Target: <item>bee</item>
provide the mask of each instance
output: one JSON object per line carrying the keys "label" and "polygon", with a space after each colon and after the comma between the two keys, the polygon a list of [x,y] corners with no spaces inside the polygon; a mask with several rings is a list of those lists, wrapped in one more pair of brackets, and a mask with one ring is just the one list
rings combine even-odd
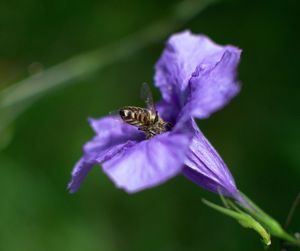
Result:
{"label": "bee", "polygon": [[148,139],[158,134],[160,134],[169,131],[171,128],[171,124],[163,120],[159,115],[155,108],[151,92],[149,87],[145,82],[142,86],[141,92],[142,96],[145,100],[147,108],[138,107],[134,106],[125,106],[119,110],[119,114],[122,120],[128,124],[136,127],[145,134],[147,140]]}

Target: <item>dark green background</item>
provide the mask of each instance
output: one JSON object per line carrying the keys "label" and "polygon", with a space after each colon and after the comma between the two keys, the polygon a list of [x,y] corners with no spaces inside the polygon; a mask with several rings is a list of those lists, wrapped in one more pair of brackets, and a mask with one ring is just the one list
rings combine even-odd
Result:
{"label": "dark green background", "polygon": [[[202,197],[218,202],[218,197],[198,187],[183,177],[177,177],[163,185],[134,195],[129,195],[115,188],[99,168],[93,169],[77,194],[70,195],[66,189],[72,167],[81,155],[81,147],[93,134],[87,123],[87,116],[101,117],[124,105],[141,105],[139,90],[142,82],[152,83],[154,71],[153,67],[165,44],[162,40],[134,54],[130,58],[114,64],[67,87],[51,93],[42,98],[16,120],[13,126],[14,136],[10,144],[0,152],[0,250],[9,251],[21,250],[26,251],[56,250],[73,251],[163,251],[264,250],[260,238],[252,231],[241,228],[236,222],[217,213],[201,203]],[[222,1],[209,7],[181,29],[190,29],[195,33],[205,33],[217,42],[223,44],[231,43],[244,49],[239,70],[239,77],[243,84],[241,93],[230,105],[207,120],[198,123],[228,165],[234,176],[239,188],[279,221],[284,222],[293,199],[299,191],[300,178],[299,57],[299,1],[237,1]],[[28,66],[33,62],[39,62],[46,68],[77,54],[111,43],[165,16],[167,10],[178,1],[113,0],[109,1],[27,0],[0,1],[0,89],[27,76]],[[300,230],[299,211],[289,229],[293,231]],[[279,250],[277,240],[273,239],[271,250]],[[155,90],[155,99],[159,100],[159,93]]]}

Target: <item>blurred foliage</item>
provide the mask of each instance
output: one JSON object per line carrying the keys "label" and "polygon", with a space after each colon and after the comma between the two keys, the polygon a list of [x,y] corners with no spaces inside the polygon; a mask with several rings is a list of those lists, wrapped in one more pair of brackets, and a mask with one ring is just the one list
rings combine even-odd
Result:
{"label": "blurred foliage", "polygon": [[142,28],[139,32],[135,32],[117,41],[101,47],[72,57],[62,62],[44,70],[43,64],[39,62],[34,62],[28,66],[28,71],[30,75],[26,78],[5,88],[0,93],[0,118],[2,122],[0,125],[0,149],[6,146],[11,138],[6,136],[5,130],[17,117],[35,102],[42,97],[68,84],[72,84],[77,83],[73,80],[77,80],[93,73],[130,56],[150,44],[166,36],[177,27],[191,19],[208,5],[216,0],[204,0],[200,1],[186,0],[177,4],[168,12],[164,18],[154,22],[147,26]]}
{"label": "blurred foliage", "polygon": [[[132,104],[140,105],[139,89],[142,82],[152,83],[153,67],[165,44],[162,38],[158,42],[132,54],[124,60],[115,62],[109,66],[80,78],[74,78],[68,87],[54,91],[43,97],[18,117],[13,126],[7,128],[3,135],[12,141],[0,154],[0,194],[1,198],[0,217],[0,250],[10,251],[59,250],[113,251],[120,250],[194,251],[203,250],[262,250],[262,246],[255,233],[250,233],[202,204],[201,197],[214,201],[217,197],[189,182],[183,177],[178,177],[159,187],[129,196],[121,190],[116,189],[99,168],[94,168],[79,191],[73,195],[68,194],[66,187],[72,167],[81,154],[81,147],[93,134],[86,121],[87,116],[100,117],[124,105]],[[255,202],[277,219],[284,222],[292,201],[299,191],[300,171],[300,133],[298,72],[299,66],[299,2],[290,0],[260,1],[224,0],[208,7],[183,27],[198,33],[205,33],[220,44],[233,43],[244,50],[238,77],[243,81],[242,92],[230,105],[207,120],[198,123],[229,166],[240,189],[250,196]],[[48,68],[75,56],[111,44],[168,16],[170,11],[179,1],[84,1],[13,0],[0,2],[0,91],[34,72]],[[300,214],[296,214],[290,227],[291,231],[299,231]],[[270,250],[279,250],[274,240]],[[159,93],[155,89],[155,97],[159,100]]]}

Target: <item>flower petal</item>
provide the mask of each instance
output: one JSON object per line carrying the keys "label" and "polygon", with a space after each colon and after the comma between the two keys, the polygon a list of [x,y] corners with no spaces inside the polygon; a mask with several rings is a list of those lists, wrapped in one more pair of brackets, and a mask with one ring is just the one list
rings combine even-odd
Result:
{"label": "flower petal", "polygon": [[103,167],[104,172],[109,176],[116,185],[116,186],[125,190],[130,193],[135,192],[158,185],[164,182],[177,174],[182,170],[188,147],[190,140],[189,134],[184,134],[168,132],[149,139],[127,148],[123,148],[120,152],[108,161],[104,162]]}
{"label": "flower petal", "polygon": [[160,102],[156,103],[155,107],[159,115],[163,120],[168,122],[172,124],[173,125],[175,125],[177,120],[178,115],[180,112],[173,104],[165,101],[166,100],[161,100]]}
{"label": "flower petal", "polygon": [[87,161],[83,158],[81,158],[76,164],[72,171],[72,178],[68,185],[68,190],[72,193],[76,192],[79,188],[82,182],[91,169],[95,163],[94,161],[89,162]]}
{"label": "flower petal", "polygon": [[185,162],[186,166],[183,170],[183,174],[188,178],[197,184],[204,188],[217,193],[220,192],[225,195],[240,199],[239,193],[237,189],[233,178],[231,174],[226,165],[217,152],[212,146],[199,129],[198,129],[194,123],[195,135],[192,140],[190,147],[190,149],[187,154],[187,158]]}
{"label": "flower petal", "polygon": [[85,144],[83,150],[84,154],[82,158],[78,161],[74,168],[72,172],[72,178],[68,186],[69,192],[76,192],[85,177],[91,169],[95,164],[99,164],[111,158],[125,147],[131,146],[135,144],[144,138],[144,135],[135,128],[114,117],[110,116],[98,120],[96,119],[90,119],[89,121],[92,127],[97,134],[94,138]]}
{"label": "flower petal", "polygon": [[228,46],[222,56],[220,60],[213,68],[209,68],[205,65],[199,65],[190,80],[190,89],[187,108],[192,114],[193,116],[201,119],[206,118],[212,113],[220,109],[228,103],[234,96],[238,94],[240,87],[236,79],[236,71],[239,61],[241,51],[237,48]]}
{"label": "flower petal", "polygon": [[178,106],[182,106],[185,101],[185,91],[188,85],[189,81],[196,69],[198,65],[206,66],[206,68],[214,67],[221,58],[227,48],[216,44],[207,37],[203,35],[194,35],[189,31],[185,31],[171,36],[166,45],[166,47],[155,67],[156,70],[155,75],[155,85],[160,88],[163,97],[166,101],[175,103]]}
{"label": "flower petal", "polygon": [[95,132],[99,140],[103,141],[103,145],[105,145],[109,142],[111,144],[115,144],[116,140],[117,142],[122,141],[130,139],[132,140],[134,139],[141,140],[143,136],[143,134],[134,127],[125,123],[119,116],[107,116],[99,119],[89,118],[89,122],[91,126]]}

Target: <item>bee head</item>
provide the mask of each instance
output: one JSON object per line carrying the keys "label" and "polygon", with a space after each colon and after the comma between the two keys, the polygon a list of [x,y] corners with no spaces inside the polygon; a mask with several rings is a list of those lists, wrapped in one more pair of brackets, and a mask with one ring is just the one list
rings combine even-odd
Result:
{"label": "bee head", "polygon": [[123,109],[119,110],[119,115],[122,117],[126,116],[125,115],[125,113]]}

